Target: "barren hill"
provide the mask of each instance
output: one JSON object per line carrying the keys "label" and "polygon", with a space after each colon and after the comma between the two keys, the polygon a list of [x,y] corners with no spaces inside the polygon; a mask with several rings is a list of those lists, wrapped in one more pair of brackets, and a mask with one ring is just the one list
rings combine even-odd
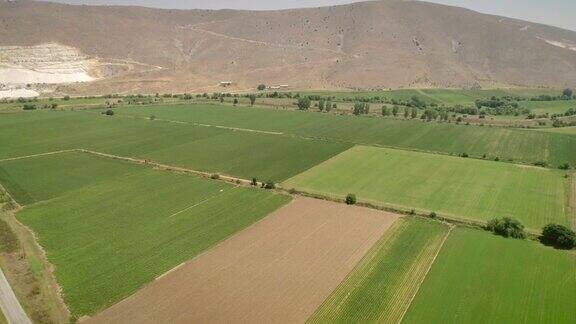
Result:
{"label": "barren hill", "polygon": [[[365,89],[411,87],[534,86],[576,86],[576,32],[569,31],[528,22],[483,14],[460,8],[415,1],[395,1],[389,0],[319,8],[274,11],[194,10],[166,10],[137,7],[93,6],[77,6],[28,1],[0,1],[0,47],[18,47],[60,44],[69,52],[71,47],[93,64],[85,71],[99,81],[65,86],[68,92],[118,92],[207,91],[217,89],[220,81],[234,81],[237,89],[253,88],[260,83],[271,85],[287,84],[294,88],[324,88],[328,89],[361,88]],[[12,59],[0,57],[0,70],[3,63]],[[37,67],[39,58],[31,58]]]}

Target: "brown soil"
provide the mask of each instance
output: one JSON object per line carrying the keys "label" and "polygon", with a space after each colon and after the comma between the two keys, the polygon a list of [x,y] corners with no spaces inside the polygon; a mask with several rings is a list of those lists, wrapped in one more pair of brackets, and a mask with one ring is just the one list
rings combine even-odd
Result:
{"label": "brown soil", "polygon": [[252,322],[283,323],[304,322],[355,266],[367,251],[397,219],[397,215],[374,210],[307,198],[296,198],[293,202],[189,262],[164,275],[132,296],[87,321],[91,323],[209,323]]}

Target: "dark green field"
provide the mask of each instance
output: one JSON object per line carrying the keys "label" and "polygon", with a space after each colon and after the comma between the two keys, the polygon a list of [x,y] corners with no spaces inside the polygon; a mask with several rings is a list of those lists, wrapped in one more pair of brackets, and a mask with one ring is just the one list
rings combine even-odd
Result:
{"label": "dark green field", "polygon": [[481,157],[485,155],[492,160],[497,157],[502,161],[511,161],[531,163],[542,161],[548,162],[553,166],[567,162],[576,165],[576,138],[563,134],[553,134],[528,130],[502,128],[498,127],[460,125],[445,123],[429,123],[418,121],[393,120],[380,118],[341,116],[331,114],[311,113],[292,111],[280,111],[258,108],[234,108],[227,106],[199,105],[195,106],[165,106],[142,108],[127,108],[118,110],[118,116],[134,116],[145,118],[153,115],[161,119],[230,127],[237,127],[264,131],[279,132],[288,135],[324,139],[331,142],[342,142],[358,144],[367,144],[449,154],[457,154],[466,153],[472,156]]}
{"label": "dark green field", "polygon": [[39,112],[4,114],[0,120],[0,126],[2,130],[0,160],[10,158],[67,149],[88,149],[111,154],[149,159],[153,159],[159,162],[186,167],[201,171],[221,173],[250,179],[254,177],[264,180],[282,181],[307,169],[351,147],[348,143],[331,142],[270,134],[211,127],[129,118],[119,116],[109,117],[86,111],[77,112],[63,111],[39,111]]}

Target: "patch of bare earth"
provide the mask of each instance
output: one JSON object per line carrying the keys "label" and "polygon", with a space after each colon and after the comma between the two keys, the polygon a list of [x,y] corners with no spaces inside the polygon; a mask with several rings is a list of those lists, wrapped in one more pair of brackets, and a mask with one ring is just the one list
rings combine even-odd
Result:
{"label": "patch of bare earth", "polygon": [[357,264],[368,250],[397,219],[397,215],[370,209],[347,206],[327,201],[297,197],[294,201],[191,261],[164,275],[132,296],[86,321],[90,323],[243,323],[251,322],[270,323],[285,323],[304,322]]}

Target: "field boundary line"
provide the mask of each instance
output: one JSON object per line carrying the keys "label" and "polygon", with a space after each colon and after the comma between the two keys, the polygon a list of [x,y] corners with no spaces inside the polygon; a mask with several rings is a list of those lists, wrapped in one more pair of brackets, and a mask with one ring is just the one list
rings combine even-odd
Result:
{"label": "field boundary line", "polygon": [[410,308],[422,285],[426,279],[428,274],[432,268],[445,243],[449,237],[452,231],[456,226],[452,225],[450,225],[450,227],[447,233],[446,233],[439,246],[436,253],[433,258],[429,265],[416,290],[409,300],[408,305],[404,311],[398,322],[398,323],[402,323],[403,319]]}
{"label": "field boundary line", "polygon": [[[185,208],[169,216],[168,217],[168,218],[172,218],[182,213],[199,206],[217,197],[221,196],[222,193],[226,191],[225,189],[221,189],[219,192],[203,200]],[[233,187],[229,190],[233,190],[237,187]]]}
{"label": "field boundary line", "polygon": [[49,152],[36,154],[29,155],[11,158],[8,158],[0,160],[0,162],[5,162],[21,160],[30,158],[46,156],[53,155],[68,153],[79,151],[76,149],[68,149],[66,150],[62,150]]}

